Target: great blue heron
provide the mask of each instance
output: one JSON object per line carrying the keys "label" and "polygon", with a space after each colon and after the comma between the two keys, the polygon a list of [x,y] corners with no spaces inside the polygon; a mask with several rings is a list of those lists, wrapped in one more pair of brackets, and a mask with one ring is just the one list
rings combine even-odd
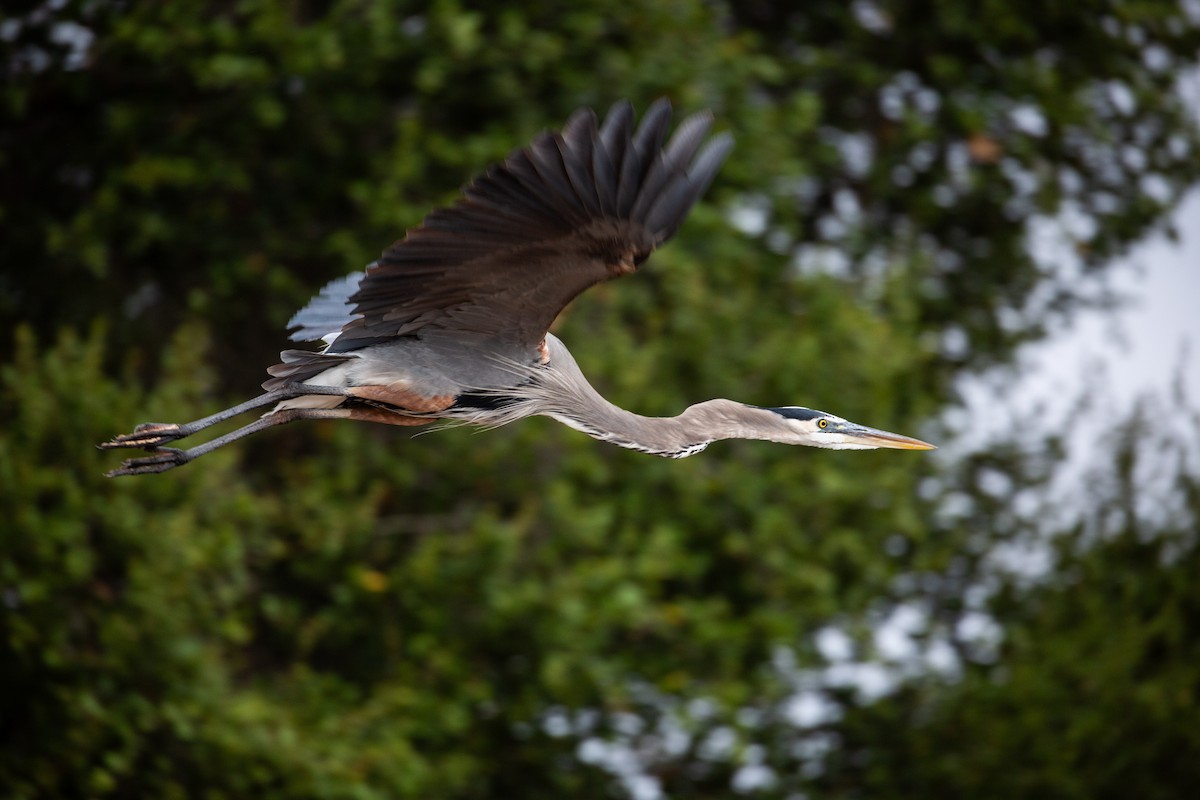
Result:
{"label": "great blue heron", "polygon": [[[290,321],[292,341],[325,342],[321,351],[285,350],[259,397],[187,424],[147,423],[100,446],[104,448],[145,448],[154,454],[126,461],[109,476],[163,472],[268,427],[304,419],[354,419],[400,425],[422,425],[438,419],[493,427],[534,415],[546,415],[597,439],[654,455],[681,459],[699,452],[718,439],[746,438],[835,449],[932,449],[920,440],[862,426],[825,412],[797,406],[759,407],[720,398],[700,403],[671,418],[642,417],[609,403],[589,384],[564,344],[547,330],[565,305],[593,284],[631,273],[677,230],[692,205],[709,185],[733,144],[727,133],[706,140],[713,118],[706,112],[687,117],[664,147],[670,117],[670,105],[662,99],[651,106],[635,131],[632,105],[617,103],[599,126],[592,110],[576,111],[559,134],[544,133],[470,184],[454,206],[436,210],[364,271],[331,282]],[[249,425],[185,451],[162,446],[237,415],[272,404],[274,408]]]}

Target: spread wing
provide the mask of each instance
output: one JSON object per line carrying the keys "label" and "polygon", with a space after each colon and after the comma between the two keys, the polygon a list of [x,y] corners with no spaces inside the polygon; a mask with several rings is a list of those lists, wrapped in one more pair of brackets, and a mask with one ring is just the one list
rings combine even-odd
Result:
{"label": "spread wing", "polygon": [[600,126],[591,110],[576,111],[559,134],[544,133],[470,184],[455,205],[434,211],[364,271],[332,283],[292,320],[293,340],[326,340],[328,354],[346,352],[401,336],[449,333],[469,341],[490,341],[534,350],[564,306],[585,289],[603,280],[632,272],[657,246],[673,235],[694,203],[710,183],[733,145],[728,133],[706,139],[713,118],[706,112],[685,119],[664,147],[671,106],[662,99],[650,107],[635,132],[633,108],[626,102],[616,104]]}

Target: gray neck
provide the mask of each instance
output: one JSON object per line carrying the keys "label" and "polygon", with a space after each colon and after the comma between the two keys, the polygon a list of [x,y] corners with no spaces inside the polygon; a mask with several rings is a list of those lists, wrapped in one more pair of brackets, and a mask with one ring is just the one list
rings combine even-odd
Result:
{"label": "gray neck", "polygon": [[757,414],[772,416],[773,412],[725,399],[716,399],[693,405],[676,417],[647,417],[627,411],[609,402],[592,387],[562,343],[556,339],[547,342],[551,347],[550,366],[537,370],[534,380],[515,391],[524,406],[522,415],[537,414],[551,417],[597,439],[638,451],[670,458],[683,458],[700,452],[713,441],[732,438],[765,438],[761,426],[752,425]]}
{"label": "gray neck", "polygon": [[577,409],[570,411],[538,411],[597,439],[640,452],[671,458],[683,458],[701,452],[713,441],[731,438],[749,438],[739,435],[739,427],[724,414],[728,407],[747,408],[731,400],[716,399],[693,405],[676,417],[647,417],[618,408],[596,393],[596,399],[605,405],[602,409],[599,404],[588,407],[584,414]]}

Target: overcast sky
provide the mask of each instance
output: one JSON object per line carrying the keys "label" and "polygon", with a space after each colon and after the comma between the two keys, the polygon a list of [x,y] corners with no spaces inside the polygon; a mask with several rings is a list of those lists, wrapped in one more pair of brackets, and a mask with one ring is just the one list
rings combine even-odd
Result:
{"label": "overcast sky", "polygon": [[[1191,409],[1200,410],[1200,195],[1196,188],[1173,215],[1180,241],[1172,242],[1162,235],[1154,236],[1135,249],[1124,267],[1115,270],[1115,286],[1133,299],[1129,306],[1114,316],[1101,313],[1083,314],[1070,328],[1035,355],[1042,368],[1026,382],[1026,392],[1068,391],[1071,385],[1079,386],[1078,377],[1092,374],[1092,367],[1099,367],[1106,390],[1121,404],[1130,406],[1137,397],[1151,395],[1165,397],[1181,370]],[[1184,100],[1200,117],[1200,69],[1181,75],[1177,88]],[[1200,9],[1200,0],[1192,4]]]}
{"label": "overcast sky", "polygon": [[1032,348],[1031,361],[1040,367],[1029,378],[1023,390],[1033,395],[1057,396],[1083,384],[1081,378],[1098,377],[1121,403],[1131,403],[1139,394],[1167,392],[1181,367],[1193,408],[1200,399],[1200,309],[1200,191],[1194,191],[1174,215],[1181,240],[1176,244],[1159,234],[1136,248],[1124,264],[1114,271],[1114,286],[1131,301],[1114,315],[1104,312],[1084,312],[1064,332],[1050,341]]}

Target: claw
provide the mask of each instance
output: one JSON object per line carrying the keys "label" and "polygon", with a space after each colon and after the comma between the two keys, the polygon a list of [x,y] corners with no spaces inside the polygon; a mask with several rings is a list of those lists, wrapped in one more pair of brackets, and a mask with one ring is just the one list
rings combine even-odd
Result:
{"label": "claw", "polygon": [[132,448],[154,449],[165,443],[181,438],[186,434],[181,430],[179,425],[174,423],[145,423],[137,426],[131,434],[118,435],[111,440],[97,446],[101,449]]}
{"label": "claw", "polygon": [[177,466],[187,463],[190,459],[185,451],[174,448],[158,448],[154,450],[155,455],[125,460],[120,467],[104,474],[108,477],[114,477],[131,475],[161,473]]}

